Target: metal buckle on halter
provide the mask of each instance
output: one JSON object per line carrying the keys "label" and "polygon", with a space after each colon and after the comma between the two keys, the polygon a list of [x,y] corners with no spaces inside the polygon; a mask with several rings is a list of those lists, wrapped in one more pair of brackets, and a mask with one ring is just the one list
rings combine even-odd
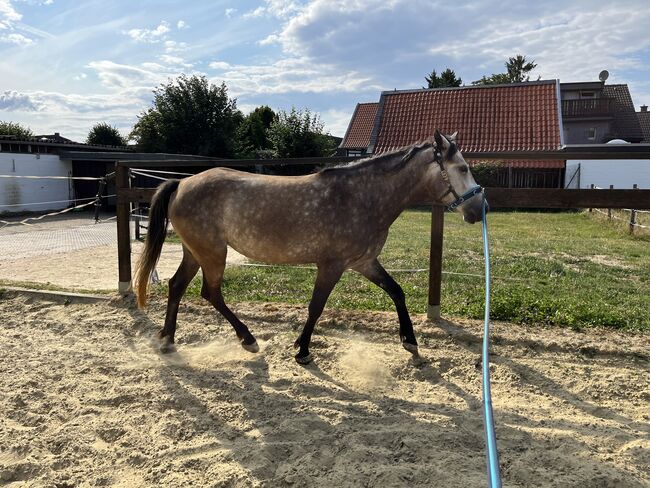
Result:
{"label": "metal buckle on halter", "polygon": [[459,197],[453,202],[446,207],[450,210],[453,210],[466,201],[483,192],[483,188],[479,185],[476,186],[467,191],[466,193]]}

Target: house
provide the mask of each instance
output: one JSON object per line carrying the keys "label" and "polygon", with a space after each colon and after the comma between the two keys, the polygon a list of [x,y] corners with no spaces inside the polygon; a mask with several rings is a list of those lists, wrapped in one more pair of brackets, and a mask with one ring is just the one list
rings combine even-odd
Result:
{"label": "house", "polygon": [[637,112],[637,115],[641,129],[643,134],[643,138],[642,143],[650,143],[650,112],[648,112],[648,105],[642,105],[639,112]]}
{"label": "house", "polygon": [[[555,80],[504,85],[484,86],[471,86],[452,88],[384,91],[378,103],[358,104],[339,150],[339,155],[376,155],[397,149],[429,137],[438,129],[445,133],[459,132],[458,141],[462,151],[477,151],[553,150],[563,145],[560,117],[560,96],[559,83]],[[565,164],[564,160],[550,161],[503,161],[496,177],[503,186],[525,187],[529,186],[556,187],[562,184]]]}
{"label": "house", "polygon": [[643,140],[643,135],[628,87],[624,84],[616,84],[608,85],[601,81],[596,82],[560,83],[564,138],[565,144],[586,144],[605,143],[613,139],[620,139],[637,144]]}

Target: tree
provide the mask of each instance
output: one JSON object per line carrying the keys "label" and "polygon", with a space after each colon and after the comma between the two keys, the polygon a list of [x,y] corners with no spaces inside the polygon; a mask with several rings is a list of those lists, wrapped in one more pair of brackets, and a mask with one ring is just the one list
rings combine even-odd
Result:
{"label": "tree", "polygon": [[20,139],[28,139],[35,136],[34,135],[31,129],[22,125],[18,123],[4,121],[0,121],[0,135],[13,135]]}
{"label": "tree", "polygon": [[317,113],[313,114],[307,109],[299,111],[292,107],[291,112],[279,111],[277,118],[271,125],[268,132],[270,141],[276,156],[280,158],[329,156],[335,149],[329,136],[323,133],[323,125]]}
{"label": "tree", "polygon": [[126,138],[122,136],[116,127],[112,126],[105,122],[101,122],[94,125],[87,135],[86,144],[99,145],[126,146],[127,142]]}
{"label": "tree", "polygon": [[235,141],[236,129],[243,119],[243,115],[236,107],[236,100],[229,98],[225,82],[218,86],[209,83],[206,77],[181,75],[177,79],[161,85],[154,90],[153,106],[139,116],[130,136],[138,145],[140,150],[147,152],[163,152],[192,154],[206,156],[231,157],[235,156]]}
{"label": "tree", "polygon": [[269,106],[260,106],[245,117],[237,129],[236,144],[236,153],[238,158],[249,159],[257,158],[264,159],[270,157],[272,152],[271,143],[269,139],[268,132],[272,124],[278,118],[275,113]]}
{"label": "tree", "polygon": [[431,89],[433,88],[456,87],[461,86],[462,82],[462,78],[457,78],[455,72],[449,68],[447,68],[441,73],[439,77],[434,69],[429,76],[425,77],[428,85],[427,88]]}
{"label": "tree", "polygon": [[514,83],[526,82],[530,80],[529,73],[538,65],[531,61],[527,61],[525,56],[519,54],[514,57],[510,57],[505,64],[506,69],[506,73],[501,73],[493,74],[488,77],[484,76],[480,79],[472,82],[473,85],[490,85]]}

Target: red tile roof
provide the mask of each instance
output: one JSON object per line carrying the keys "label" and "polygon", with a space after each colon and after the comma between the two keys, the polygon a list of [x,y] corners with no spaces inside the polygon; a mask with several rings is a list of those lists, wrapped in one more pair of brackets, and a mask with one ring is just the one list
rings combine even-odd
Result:
{"label": "red tile roof", "polygon": [[375,102],[371,103],[359,103],[356,107],[344,138],[339,147],[345,149],[367,149],[373,129],[378,106],[378,103]]}
{"label": "red tile roof", "polygon": [[[458,140],[461,150],[468,151],[547,150],[557,149],[561,144],[557,81],[553,80],[509,85],[486,86],[382,92],[375,127],[371,139],[371,151],[377,154],[397,149],[429,137],[438,129],[444,133],[459,132]],[[521,167],[554,168],[565,166],[563,161],[518,161],[509,163]]]}

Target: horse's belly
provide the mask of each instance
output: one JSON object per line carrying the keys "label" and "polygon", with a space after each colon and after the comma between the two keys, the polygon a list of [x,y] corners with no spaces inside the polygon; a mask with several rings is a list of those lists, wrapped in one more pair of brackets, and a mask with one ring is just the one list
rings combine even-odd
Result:
{"label": "horse's belly", "polygon": [[253,233],[244,233],[234,232],[228,239],[228,245],[248,258],[270,264],[292,264],[311,263],[320,261],[324,253],[323,245],[314,237],[298,239],[294,236],[287,236],[281,240],[270,238],[266,236],[257,236]]}

